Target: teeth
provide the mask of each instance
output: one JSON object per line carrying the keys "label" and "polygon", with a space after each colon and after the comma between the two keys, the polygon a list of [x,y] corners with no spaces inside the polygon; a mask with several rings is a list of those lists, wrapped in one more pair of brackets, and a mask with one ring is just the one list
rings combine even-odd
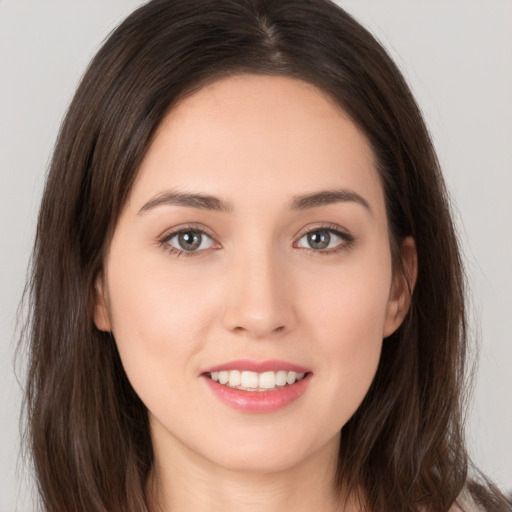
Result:
{"label": "teeth", "polygon": [[240,386],[241,382],[241,372],[237,370],[233,370],[227,373],[229,373],[229,386],[233,387],[238,386]]}
{"label": "teeth", "polygon": [[245,388],[258,388],[259,381],[259,377],[257,373],[256,372],[246,371],[242,371],[241,376],[241,386]]}
{"label": "teeth", "polygon": [[287,372],[285,371],[278,371],[276,374],[276,385],[278,386],[282,386],[286,385],[287,381]]}
{"label": "teeth", "polygon": [[271,371],[260,373],[250,371],[230,370],[211,372],[211,379],[221,384],[240,389],[253,391],[260,390],[267,390],[292,384],[303,379],[305,374],[292,371],[285,371],[283,370],[275,372]]}
{"label": "teeth", "polygon": [[262,373],[259,377],[259,386],[257,387],[264,389],[271,389],[275,387],[276,383],[276,376],[274,372],[270,371],[268,372]]}

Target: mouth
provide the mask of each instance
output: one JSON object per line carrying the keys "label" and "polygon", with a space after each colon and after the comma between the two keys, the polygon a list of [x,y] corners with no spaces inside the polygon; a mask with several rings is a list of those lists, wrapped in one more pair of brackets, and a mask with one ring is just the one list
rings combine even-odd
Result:
{"label": "mouth", "polygon": [[235,369],[233,370],[224,370],[208,372],[204,374],[207,378],[224,386],[240,390],[252,392],[260,392],[278,390],[285,387],[291,386],[300,381],[310,374],[310,372],[300,372],[283,370],[259,372]]}
{"label": "mouth", "polygon": [[305,393],[311,382],[313,373],[307,368],[284,361],[265,361],[239,360],[209,368],[202,372],[201,377],[209,389],[220,401],[234,409],[248,413],[261,413],[272,412],[282,409],[296,401]]}

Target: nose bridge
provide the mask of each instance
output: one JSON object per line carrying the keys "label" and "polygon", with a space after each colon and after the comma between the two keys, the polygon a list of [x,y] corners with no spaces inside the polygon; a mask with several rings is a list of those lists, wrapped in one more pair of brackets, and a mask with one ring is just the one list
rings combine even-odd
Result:
{"label": "nose bridge", "polygon": [[238,252],[232,263],[229,274],[231,279],[227,284],[229,297],[224,316],[224,324],[228,330],[248,335],[257,338],[278,334],[292,329],[295,322],[294,309],[285,267],[284,263],[277,253],[272,243],[264,244],[251,244]]}

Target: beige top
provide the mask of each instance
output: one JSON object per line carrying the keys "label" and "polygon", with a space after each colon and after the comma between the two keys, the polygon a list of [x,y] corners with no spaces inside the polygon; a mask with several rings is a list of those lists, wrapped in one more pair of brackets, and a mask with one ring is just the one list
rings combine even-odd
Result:
{"label": "beige top", "polygon": [[458,505],[454,505],[450,511],[451,512],[487,512],[483,508],[477,505],[468,489],[465,487],[457,499]]}

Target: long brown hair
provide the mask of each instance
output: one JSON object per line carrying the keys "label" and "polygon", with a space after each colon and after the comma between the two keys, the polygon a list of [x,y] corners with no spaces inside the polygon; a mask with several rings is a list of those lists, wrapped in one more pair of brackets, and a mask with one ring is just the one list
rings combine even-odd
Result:
{"label": "long brown hair", "polygon": [[468,483],[468,463],[463,434],[464,399],[467,386],[467,342],[464,277],[446,192],[434,149],[418,108],[399,71],[379,43],[347,13],[329,0],[154,0],[137,9],[110,35],[87,69],[60,129],[39,214],[29,289],[31,314],[27,321],[29,368],[26,395],[27,436],[43,507],[48,512],[95,511],[146,511],[145,482],[154,462],[146,409],[126,379],[113,337],[93,326],[94,286],[119,215],[130,192],[140,164],[163,117],[179,100],[220,77],[244,73],[279,75],[306,80],[329,94],[365,133],[374,150],[385,191],[395,265],[401,268],[397,248],[404,237],[414,236],[418,254],[418,276],[409,313],[401,328],[384,341],[380,364],[374,382],[359,409],[343,428],[336,483],[360,489],[371,512],[424,510],[447,511],[467,484],[478,502],[494,512],[508,510],[504,497],[490,484]]}

